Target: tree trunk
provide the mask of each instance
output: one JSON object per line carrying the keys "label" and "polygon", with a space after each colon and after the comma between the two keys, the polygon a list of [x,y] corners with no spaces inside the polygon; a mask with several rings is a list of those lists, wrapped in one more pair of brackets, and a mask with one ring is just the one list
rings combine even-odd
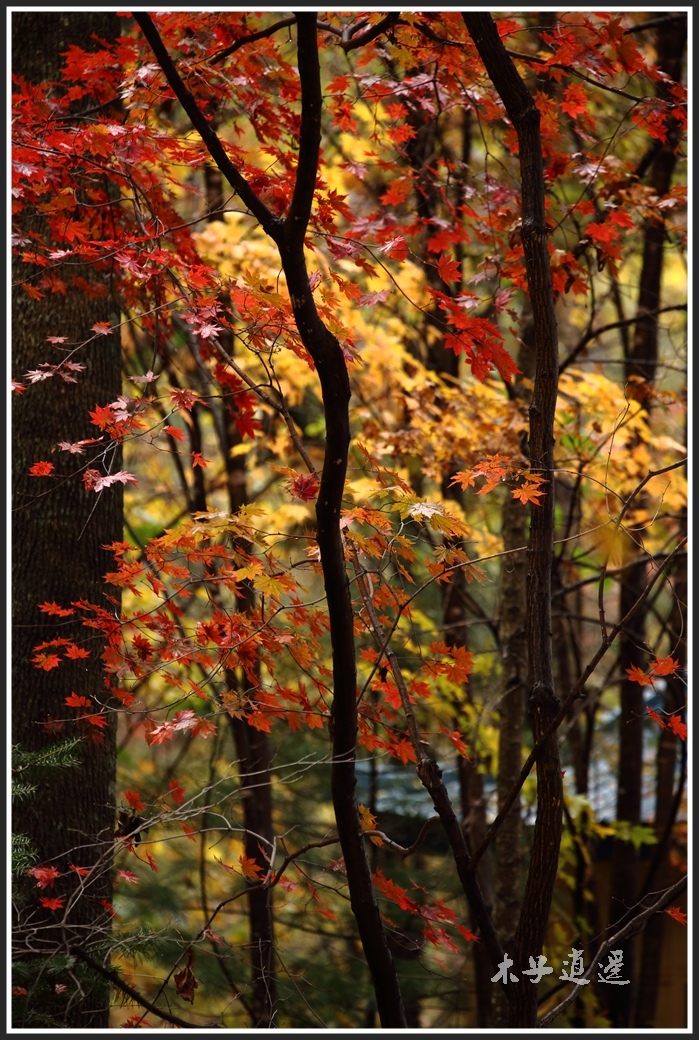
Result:
{"label": "tree trunk", "polygon": [[[540,506],[531,510],[527,581],[528,705],[534,742],[540,741],[560,705],[554,690],[551,636],[551,578],[553,558],[554,507],[553,428],[557,390],[558,366],[558,342],[545,221],[545,193],[539,115],[535,103],[506,52],[490,14],[461,13],[491,79],[502,100],[518,136],[522,189],[522,236],[534,330],[535,382],[529,413],[531,470],[545,478],[545,493]],[[537,764],[537,814],[528,876],[519,920],[512,947],[515,972],[527,966],[529,957],[537,957],[543,947],[557,870],[562,820],[562,787],[557,737],[554,732],[546,740]],[[521,977],[511,988],[510,1027],[532,1027],[536,1021],[536,989]]]}
{"label": "tree trunk", "polygon": [[285,220],[275,216],[263,203],[227,155],[214,130],[183,83],[150,17],[137,11],[134,15],[177,97],[222,173],[278,248],[298,332],[315,365],[320,380],[326,424],[325,456],[316,506],[317,533],[330,625],[333,668],[332,738],[333,748],[331,786],[337,826],[347,874],[351,905],[374,986],[382,1027],[406,1028],[405,1014],[396,971],[376,901],[356,800],[357,690],[353,614],[340,523],[350,439],[349,418],[350,385],[345,360],[338,340],[324,325],[315,306],[306,266],[304,241],[314,197],[320,147],[322,98],[315,13],[297,13],[298,62],[302,104],[296,179],[292,199]]}
{"label": "tree trunk", "polygon": [[[41,614],[37,605],[50,600],[66,607],[78,599],[104,604],[103,575],[113,567],[113,556],[102,547],[122,538],[122,497],[119,484],[98,494],[85,490],[72,454],[52,454],[58,440],[77,441],[94,435],[87,410],[114,400],[121,391],[119,335],[114,333],[88,345],[78,357],[87,366],[73,385],[57,377],[32,385],[13,399],[12,426],[13,519],[12,524],[12,742],[29,751],[41,750],[72,733],[67,727],[59,739],[43,725],[49,716],[66,718],[65,698],[73,692],[102,704],[106,698],[100,639],[76,621]],[[74,893],[79,878],[68,866],[92,867],[111,847],[115,823],[115,716],[108,713],[109,726],[99,731],[103,743],[82,742],[77,752],[78,766],[35,774],[40,788],[17,815],[16,827],[32,839],[40,862],[66,873],[49,894],[62,897]],[[36,1022],[74,1029],[107,1029],[109,1022],[109,989],[101,978],[79,971],[83,993],[76,991],[73,970],[48,978],[41,970],[43,959],[66,950],[72,942],[86,947],[109,938],[109,917],[100,900],[112,901],[111,869],[106,865],[68,912],[63,932],[55,926],[59,915],[39,908],[35,883],[27,893],[27,913],[32,912],[31,932],[22,926],[24,915],[20,909],[17,957],[24,959],[39,951],[35,983],[24,1003],[22,1027]],[[20,286],[13,289],[13,373],[20,381],[24,373],[58,357],[46,341],[49,336],[66,336],[70,344],[89,339],[91,325],[101,320],[118,326],[119,314],[108,294],[94,298],[68,285],[67,292],[33,301]],[[118,33],[118,19],[109,13],[47,13],[29,11],[12,14],[13,71],[34,83],[58,79],[62,52],[73,44],[89,48],[93,31],[106,38]],[[51,671],[38,670],[31,661],[36,644],[58,637],[69,639],[91,651],[88,659],[64,660]],[[27,474],[33,462],[54,459],[55,478],[33,478]],[[41,217],[23,212],[20,216],[21,231],[42,230]],[[37,273],[28,265],[18,261],[13,272],[16,280]],[[59,999],[53,991],[55,982],[65,983],[68,989]],[[95,278],[88,269],[81,276]]]}
{"label": "tree trunk", "polygon": [[[617,819],[634,825],[641,822],[641,804],[644,710],[643,687],[627,678],[627,670],[633,666],[644,668],[646,656],[644,652],[647,604],[635,616],[631,628],[620,633],[618,669],[621,679]],[[635,333],[626,360],[626,381],[642,380],[633,391],[649,412],[658,361],[658,310],[660,303],[666,231],[663,221],[652,216],[646,221]],[[640,882],[638,855],[631,843],[618,841],[614,846],[610,917],[610,927],[615,927],[635,904]],[[632,981],[629,987],[610,987],[608,1009],[613,1028],[627,1028],[631,1025],[632,1010],[639,995],[635,965],[635,942],[622,944],[625,970]],[[678,20],[665,27],[658,40],[658,65],[676,81],[681,80],[686,40],[686,21]],[[677,159],[678,133],[669,132],[667,140],[657,152],[650,168],[650,180],[656,194],[660,199],[669,192]],[[642,561],[622,573],[619,613],[623,618],[641,593],[648,579],[647,565]],[[637,542],[625,539],[629,555],[638,555]]]}
{"label": "tree trunk", "polygon": [[[522,767],[522,735],[524,727],[528,668],[527,659],[527,615],[525,570],[527,533],[527,514],[521,503],[509,496],[503,504],[502,530],[504,561],[500,584],[498,609],[503,695],[499,705],[498,775],[497,782],[498,813],[502,810],[508,794],[517,781]],[[523,872],[521,799],[518,795],[495,839],[495,880],[494,923],[504,947],[509,948],[514,936],[521,909]],[[518,361],[521,372],[513,387],[513,396],[523,410],[530,397],[525,380],[530,381],[534,374],[533,328],[530,320],[524,327]],[[494,1024],[502,1028],[508,1025],[509,1007],[500,992],[494,1006]],[[527,439],[522,436],[522,451],[528,451]]]}
{"label": "tree trunk", "polygon": [[[245,830],[245,855],[254,861],[266,875],[269,864],[260,845],[259,836],[271,842],[274,836],[270,740],[267,734],[254,728],[244,719],[230,717],[231,727],[236,750],[243,800],[243,815]],[[277,1010],[277,984],[275,966],[273,888],[250,887],[247,893],[251,976],[251,990],[249,1001],[253,1029],[274,1027]],[[245,457],[234,455],[232,449],[243,441],[235,421],[235,397],[224,400],[221,422],[221,448],[225,464],[230,514],[235,514],[249,501]],[[222,175],[217,167],[208,166],[204,169],[209,222],[221,219],[220,210],[224,200]],[[236,609],[246,612],[253,611],[255,604],[255,592],[251,582],[241,582]],[[243,694],[246,679],[240,669],[226,671],[228,687]],[[234,354],[234,335],[228,330],[223,328],[219,334],[219,343],[230,357]],[[227,309],[231,301],[222,293],[221,303]]]}

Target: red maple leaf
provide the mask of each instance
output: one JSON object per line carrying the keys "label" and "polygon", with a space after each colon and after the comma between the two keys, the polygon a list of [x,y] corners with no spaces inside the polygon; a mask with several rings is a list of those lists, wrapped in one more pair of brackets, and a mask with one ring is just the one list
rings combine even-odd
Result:
{"label": "red maple leaf", "polygon": [[141,798],[139,792],[128,790],[124,792],[124,797],[134,812],[144,811],[146,807]]}
{"label": "red maple leaf", "polygon": [[61,876],[60,872],[54,867],[48,867],[38,866],[27,869],[27,874],[36,878],[38,888],[53,887],[54,882]]}
{"label": "red maple leaf", "polygon": [[381,198],[381,202],[387,206],[396,206],[403,202],[412,193],[412,181],[407,177],[400,177],[393,180],[389,188]]}
{"label": "red maple leaf", "polygon": [[177,388],[170,391],[170,396],[176,407],[190,411],[195,404],[202,403],[198,395],[194,392],[190,390]]}
{"label": "red maple leaf", "polygon": [[407,896],[407,890],[399,886],[389,879],[385,877],[382,870],[378,869],[372,876],[376,887],[379,892],[387,898],[398,905],[402,909],[417,915],[419,909],[418,904]]}
{"label": "red maple leaf", "polygon": [[560,103],[560,109],[568,114],[574,119],[588,110],[589,99],[585,88],[580,84],[575,83],[565,89],[564,96],[565,100]]}
{"label": "red maple leaf", "polygon": [[453,282],[459,283],[461,279],[461,265],[450,256],[446,255],[439,258],[437,265],[437,270],[440,277],[445,283],[450,284]]}
{"label": "red maple leaf", "polygon": [[76,660],[89,658],[91,652],[74,644],[73,644],[65,650],[65,656],[70,659]]}
{"label": "red maple leaf", "polygon": [[49,615],[53,615],[61,617],[66,617],[73,614],[74,610],[70,608],[62,608],[57,603],[48,601],[38,605],[40,610]]}
{"label": "red maple leaf", "polygon": [[687,926],[687,914],[681,911],[680,907],[673,907],[665,910],[665,913],[670,916],[681,924]]}
{"label": "red maple leaf", "polygon": [[96,405],[95,410],[89,413],[92,424],[103,430],[113,423],[114,419],[114,412],[109,405],[102,406]]}
{"label": "red maple leaf", "polygon": [[152,871],[157,872],[159,869],[156,862],[150,853],[146,849],[145,854]]}
{"label": "red maple leaf", "polygon": [[55,467],[53,463],[46,461],[39,461],[31,466],[29,470],[29,475],[35,477],[49,476],[53,474]]}
{"label": "red maple leaf", "polygon": [[169,783],[169,787],[170,793],[176,805],[182,804],[185,800],[185,792],[183,787],[181,787],[177,780],[173,776]]}
{"label": "red maple leaf", "polygon": [[116,870],[117,876],[125,880],[130,883],[134,884],[138,884],[140,880],[138,876],[129,871],[121,869]]}
{"label": "red maple leaf", "polygon": [[83,696],[78,695],[73,691],[69,696],[65,698],[65,703],[70,707],[84,707],[91,708],[92,704],[91,700]]}
{"label": "red maple leaf", "polygon": [[466,928],[456,923],[455,922],[455,926],[459,931],[462,935],[466,941],[473,942],[478,942],[480,941],[479,937],[474,934]]}
{"label": "red maple leaf", "polygon": [[52,898],[44,897],[40,897],[40,903],[45,907],[52,910],[58,910],[63,908],[65,904],[65,899],[57,897]]}
{"label": "red maple leaf", "polygon": [[654,722],[662,728],[666,728],[666,724],[663,720],[654,710],[647,706],[646,711],[647,713]]}
{"label": "red maple leaf", "polygon": [[302,501],[308,501],[316,498],[319,488],[319,483],[315,474],[309,474],[305,475],[296,475],[285,485],[292,496]]}

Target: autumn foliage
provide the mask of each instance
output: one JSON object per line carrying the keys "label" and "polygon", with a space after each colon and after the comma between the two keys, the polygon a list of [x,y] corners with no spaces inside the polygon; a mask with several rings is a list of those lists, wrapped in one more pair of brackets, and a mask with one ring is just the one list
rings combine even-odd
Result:
{"label": "autumn foliage", "polygon": [[[124,537],[105,546],[113,560],[97,598],[37,602],[36,676],[99,657],[103,687],[70,688],[34,722],[47,734],[100,747],[114,722],[119,752],[113,835],[88,836],[97,851],[90,867],[79,866],[81,839],[59,864],[35,863],[23,873],[33,888],[18,916],[20,933],[37,904],[64,923],[97,874],[111,873],[115,898],[101,901],[96,935],[53,951],[109,972],[113,1026],[452,1027],[533,1026],[549,1013],[567,1028],[599,1028],[621,1020],[599,985],[565,1003],[567,987],[541,981],[533,1016],[493,982],[501,955],[535,939],[557,966],[576,943],[590,964],[637,914],[640,933],[654,913],[670,932],[685,922],[682,892],[686,716],[685,274],[685,86],[659,59],[643,13],[498,14],[493,21],[506,59],[537,107],[540,124],[543,229],[524,220],[520,128],[487,72],[478,32],[460,12],[284,14],[180,10],[120,16],[121,35],[67,48],[56,81],[38,83],[13,75],[12,182],[16,291],[42,309],[73,293],[117,301],[119,322],[95,322],[70,341],[58,324],[36,369],[13,371],[13,392],[29,402],[38,383],[74,393],[105,336],[119,335],[123,354],[123,393],[85,408],[90,436],[50,443],[21,476],[37,499],[70,482],[92,501],[124,490]],[[623,680],[641,687],[643,819],[619,819],[606,792],[615,788],[615,729]],[[529,641],[512,685],[505,615],[514,609],[513,630],[536,627],[531,552],[549,518],[547,643],[554,632],[548,707]],[[631,371],[632,337],[648,313],[635,310],[650,227],[665,241],[665,272],[653,312],[658,356],[652,372]],[[611,883],[597,854],[605,840],[648,852],[621,924],[606,904]],[[547,903],[535,927],[526,922],[542,839],[535,826],[550,809],[561,816]],[[538,246],[558,331],[558,372],[541,362],[534,249]],[[498,788],[506,695],[529,710],[508,789]],[[504,912],[499,884],[510,812],[522,821],[514,910]],[[551,467],[532,446],[543,378],[552,379]],[[671,761],[667,811],[650,796],[660,748]],[[644,582],[631,614],[620,612],[624,574],[640,565]],[[653,179],[658,155],[674,159],[666,191]],[[619,647],[631,632],[639,653],[627,667]],[[562,774],[564,805],[543,804]],[[666,873],[644,873],[655,849]],[[530,605],[504,588],[509,573]]]}

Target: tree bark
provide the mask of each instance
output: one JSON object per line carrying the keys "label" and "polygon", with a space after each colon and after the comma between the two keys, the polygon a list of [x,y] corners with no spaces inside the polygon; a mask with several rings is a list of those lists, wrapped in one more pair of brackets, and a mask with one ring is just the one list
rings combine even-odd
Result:
{"label": "tree bark", "polygon": [[[627,670],[633,666],[643,668],[646,660],[645,641],[647,609],[646,605],[634,618],[632,626],[620,633],[618,669],[621,675],[617,819],[634,825],[641,823],[644,708],[643,687],[627,678]],[[661,291],[666,233],[663,221],[652,216],[646,221],[635,330],[630,349],[626,355],[626,381],[642,380],[635,390],[643,407],[650,411],[658,361],[658,309],[661,305]],[[617,841],[614,846],[610,917],[610,927],[615,929],[634,905],[640,882],[638,853],[630,842]],[[623,946],[624,966],[633,983],[628,987],[610,987],[608,1010],[614,1028],[628,1028],[631,1024],[633,1009],[641,995],[635,963],[637,943],[630,941]],[[681,20],[665,27],[658,37],[658,65],[676,81],[681,81],[686,39],[686,22]],[[677,158],[678,133],[670,131],[667,140],[657,152],[650,168],[650,180],[657,197],[662,198],[670,189]],[[640,562],[622,573],[619,613],[622,618],[641,593],[648,579],[647,564]],[[637,542],[626,538],[627,555],[638,555]],[[666,89],[661,83],[659,93]]]}
{"label": "tree bark", "polygon": [[[100,639],[73,619],[54,618],[40,612],[37,604],[52,600],[66,607],[78,599],[104,603],[104,574],[113,567],[113,557],[103,546],[122,538],[122,496],[119,484],[97,495],[85,490],[71,454],[51,454],[58,440],[74,442],[94,435],[87,410],[114,400],[121,391],[119,335],[112,334],[92,343],[79,354],[86,368],[74,385],[55,377],[29,387],[12,401],[12,706],[12,742],[32,752],[49,747],[58,739],[43,726],[49,716],[66,718],[65,698],[73,691],[103,704],[106,698]],[[91,867],[111,848],[115,823],[115,716],[108,712],[103,744],[83,742],[78,751],[79,765],[36,774],[39,790],[17,813],[16,827],[32,839],[41,862],[65,873],[50,894],[64,897],[74,892],[78,878],[68,865]],[[100,976],[79,971],[83,994],[76,992],[74,978],[53,976],[50,983],[40,969],[42,960],[76,942],[87,947],[110,936],[109,918],[100,900],[112,901],[111,871],[106,867],[71,908],[63,932],[55,926],[56,912],[34,909],[38,902],[36,885],[27,894],[32,913],[31,929],[20,930],[18,956],[27,958],[39,949],[36,984],[24,1004],[25,1021],[14,1025],[29,1024],[37,1013],[46,1015],[63,1029],[107,1029],[109,1022],[109,987]],[[96,320],[118,325],[119,313],[108,293],[94,298],[69,285],[65,294],[33,301],[20,286],[12,290],[13,372],[17,378],[44,362],[55,360],[46,337],[60,334],[75,344],[87,339]],[[26,11],[12,14],[13,71],[34,83],[58,79],[62,53],[73,43],[89,49],[92,32],[108,39],[119,31],[115,15],[89,12],[64,14]],[[70,639],[90,650],[89,659],[64,661],[51,671],[38,670],[31,661],[36,644],[58,637]],[[56,478],[32,478],[27,474],[34,461],[55,459]],[[43,230],[40,216],[24,210],[19,217],[22,230]],[[15,280],[32,276],[33,267],[18,261],[14,266]],[[52,990],[56,980],[68,984],[66,994],[59,1000]],[[95,280],[86,268],[81,276]]]}
{"label": "tree bark", "polygon": [[[534,741],[538,743],[560,706],[554,690],[551,636],[551,578],[553,558],[554,507],[553,430],[557,390],[558,362],[558,342],[545,221],[545,192],[538,110],[534,101],[507,54],[490,14],[462,13],[462,17],[516,131],[519,143],[522,202],[522,237],[534,327],[535,383],[529,413],[531,470],[547,480],[541,506],[531,510],[527,581],[528,705]],[[512,946],[515,974],[542,951],[557,870],[562,820],[562,789],[557,737],[555,733],[549,737],[537,762],[537,814],[529,870],[518,924]],[[510,1027],[530,1027],[536,1023],[536,988],[521,979],[513,984],[510,1006]]]}
{"label": "tree bark", "polygon": [[405,1028],[406,1020],[397,975],[376,901],[356,800],[357,689],[353,615],[340,526],[341,510],[350,443],[349,412],[350,387],[346,364],[338,339],[324,326],[315,305],[306,267],[304,243],[314,197],[320,144],[322,99],[315,13],[297,13],[298,59],[302,103],[296,183],[286,219],[275,216],[261,201],[228,158],[219,139],[183,83],[148,14],[133,13],[170,84],[222,173],[278,248],[297,328],[319,375],[326,423],[325,455],[316,507],[317,533],[330,625],[333,667],[333,698],[331,721],[333,748],[331,786],[337,826],[349,885],[351,905],[376,994],[382,1028]]}

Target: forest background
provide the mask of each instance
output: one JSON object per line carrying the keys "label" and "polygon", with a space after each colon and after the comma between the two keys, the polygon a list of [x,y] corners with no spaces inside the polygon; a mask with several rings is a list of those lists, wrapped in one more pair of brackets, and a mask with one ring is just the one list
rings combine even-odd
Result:
{"label": "forest background", "polygon": [[[583,12],[132,12],[10,12],[12,47],[12,1026],[22,1028],[534,1028],[682,1028],[687,1025],[686,875],[687,687],[687,11]],[[626,985],[611,985],[618,950]]]}

